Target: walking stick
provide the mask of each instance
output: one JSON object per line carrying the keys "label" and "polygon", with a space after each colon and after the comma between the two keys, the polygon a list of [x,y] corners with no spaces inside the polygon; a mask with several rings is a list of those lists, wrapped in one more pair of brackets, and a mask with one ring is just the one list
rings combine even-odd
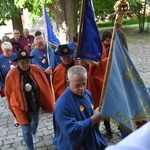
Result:
{"label": "walking stick", "polygon": [[103,82],[102,90],[100,98],[100,105],[99,103],[100,109],[103,103],[103,99],[105,94],[107,82],[108,77],[109,73],[109,70],[111,63],[112,58],[113,44],[115,36],[115,32],[116,28],[121,29],[123,17],[126,11],[127,12],[129,9],[129,2],[128,4],[127,0],[119,0],[115,3],[114,7],[114,11],[115,9],[116,15],[114,25],[112,36],[110,47],[109,52],[108,59],[107,63],[106,68],[104,79],[104,84]]}

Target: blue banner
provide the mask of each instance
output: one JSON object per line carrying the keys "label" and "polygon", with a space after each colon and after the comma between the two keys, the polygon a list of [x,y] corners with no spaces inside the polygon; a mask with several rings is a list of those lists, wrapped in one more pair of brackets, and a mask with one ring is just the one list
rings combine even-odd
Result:
{"label": "blue banner", "polygon": [[131,59],[125,46],[124,45],[123,39],[119,30],[117,28],[116,30],[114,44],[113,48],[111,64],[109,69],[109,73],[105,90],[104,97],[102,100],[102,108],[100,114],[104,116],[108,116],[114,119],[132,131],[138,128],[148,121],[150,120],[150,96],[146,87],[140,75],[134,65]]}
{"label": "blue banner", "polygon": [[85,7],[83,23],[82,31],[81,36],[81,41],[79,47],[79,51],[77,55],[77,57],[90,60],[97,61],[101,60],[102,50],[102,45],[99,33],[95,19],[95,17],[91,0],[85,0]]}
{"label": "blue banner", "polygon": [[51,23],[51,21],[49,17],[45,7],[44,8],[45,13],[43,14],[45,14],[45,18],[47,31],[48,41],[54,44],[59,45],[60,45],[60,42],[55,35],[53,31],[53,27]]}

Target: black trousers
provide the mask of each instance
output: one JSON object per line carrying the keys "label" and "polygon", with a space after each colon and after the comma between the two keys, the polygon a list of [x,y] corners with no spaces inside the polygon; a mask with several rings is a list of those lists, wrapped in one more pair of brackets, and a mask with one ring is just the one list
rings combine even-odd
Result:
{"label": "black trousers", "polygon": [[104,124],[107,132],[111,132],[110,120],[104,120]]}

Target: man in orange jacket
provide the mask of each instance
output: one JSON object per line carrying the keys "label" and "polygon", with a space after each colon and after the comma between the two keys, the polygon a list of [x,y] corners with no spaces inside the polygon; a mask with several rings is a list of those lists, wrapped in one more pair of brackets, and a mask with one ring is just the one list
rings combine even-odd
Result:
{"label": "man in orange jacket", "polygon": [[36,135],[38,124],[39,118],[38,120],[40,106],[44,111],[48,112],[52,112],[54,108],[54,101],[52,97],[52,93],[47,79],[46,76],[42,70],[36,65],[31,65],[29,60],[33,58],[33,56],[29,56],[28,52],[25,50],[19,50],[17,53],[17,58],[12,61],[18,62],[18,66],[16,66],[9,71],[6,78],[5,85],[5,93],[8,101],[8,105],[10,110],[21,126],[24,140],[26,145],[28,149],[33,150],[34,150],[34,145],[32,144],[39,141],[37,136]]}
{"label": "man in orange jacket", "polygon": [[[74,51],[69,48],[67,44],[63,44],[65,45],[59,45],[59,46],[54,53],[60,57],[61,61],[61,62],[54,70],[53,75],[52,79],[53,77],[53,83],[52,81],[53,85],[55,94],[56,101],[57,100],[59,96],[63,93],[68,85],[67,72],[69,68],[75,65],[81,65],[85,67],[85,68],[87,67],[83,64],[81,62],[79,59],[75,60],[73,60],[72,55]],[[90,72],[88,72],[88,81],[87,88],[92,94],[94,101],[95,104],[96,93],[95,92],[95,88],[94,84],[93,79]]]}

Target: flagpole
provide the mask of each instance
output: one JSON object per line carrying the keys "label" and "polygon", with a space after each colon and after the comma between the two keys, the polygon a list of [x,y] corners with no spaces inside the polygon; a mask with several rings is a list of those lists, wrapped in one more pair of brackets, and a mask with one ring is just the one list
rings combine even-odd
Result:
{"label": "flagpole", "polygon": [[44,10],[44,6],[45,0],[41,0],[42,9],[43,15],[44,27],[45,35],[45,39],[47,47],[47,53],[48,65],[50,61],[49,58],[48,44],[48,38],[46,24],[45,15],[46,15]]}
{"label": "flagpole", "polygon": [[79,28],[78,37],[77,42],[78,40],[77,45],[77,51],[76,60],[79,56],[79,53],[80,49],[79,49],[81,42],[81,35],[83,23],[84,16],[85,6],[85,1],[87,0],[82,0],[81,10],[80,21]]}
{"label": "flagpole", "polygon": [[108,77],[109,73],[109,71],[111,63],[112,58],[113,44],[115,36],[115,32],[116,28],[121,29],[122,25],[123,18],[126,11],[127,12],[129,9],[129,2],[128,4],[127,0],[119,0],[115,3],[114,7],[114,11],[115,9],[116,15],[114,24],[114,28],[113,29],[111,42],[109,50],[108,60],[107,62],[106,69],[105,73],[104,80],[102,88],[102,90],[100,98],[100,105],[99,103],[100,109],[103,103],[103,100],[105,93],[107,82]]}
{"label": "flagpole", "polygon": [[[47,33],[46,21],[45,16],[46,14],[45,13],[44,6],[45,0],[41,0],[42,10],[43,14],[44,28],[45,33],[45,37],[46,41],[45,39],[46,43],[47,51],[46,50],[47,54],[48,66],[50,63],[49,53],[48,42],[48,33],[47,35],[48,31]],[[50,84],[53,98],[53,99],[55,103],[55,97],[54,90],[52,82],[52,76],[50,73]]]}

